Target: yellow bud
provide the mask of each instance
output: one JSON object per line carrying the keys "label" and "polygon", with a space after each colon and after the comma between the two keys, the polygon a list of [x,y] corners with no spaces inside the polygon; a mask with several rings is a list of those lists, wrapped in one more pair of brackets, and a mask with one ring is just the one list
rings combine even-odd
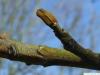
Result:
{"label": "yellow bud", "polygon": [[53,26],[57,25],[57,21],[55,17],[49,12],[43,9],[38,9],[36,13],[38,17],[39,17],[48,25],[53,25]]}

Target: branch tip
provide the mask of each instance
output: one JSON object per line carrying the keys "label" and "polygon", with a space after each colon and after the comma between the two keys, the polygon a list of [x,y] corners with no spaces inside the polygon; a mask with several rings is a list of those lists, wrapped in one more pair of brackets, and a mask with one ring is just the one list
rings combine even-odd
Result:
{"label": "branch tip", "polygon": [[38,9],[36,13],[38,17],[40,17],[44,22],[45,23],[50,26],[51,25],[55,26],[55,24],[56,26],[58,22],[57,21],[54,15],[53,15],[49,12],[43,9]]}

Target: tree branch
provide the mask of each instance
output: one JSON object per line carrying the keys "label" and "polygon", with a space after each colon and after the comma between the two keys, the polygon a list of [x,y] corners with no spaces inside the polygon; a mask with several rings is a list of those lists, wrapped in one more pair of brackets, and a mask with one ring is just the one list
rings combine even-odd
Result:
{"label": "tree branch", "polygon": [[[85,68],[89,69],[100,70],[100,54],[97,54],[87,49],[85,49],[78,44],[69,34],[59,27],[58,23],[55,17],[50,13],[42,9],[39,9],[37,12],[37,14],[49,27],[53,29],[56,36],[57,37],[58,37],[63,44],[65,49],[62,49],[52,48],[45,46],[40,46],[42,45],[38,46],[34,45],[29,44],[31,45],[26,44],[13,40],[10,39],[4,35],[0,35],[0,57],[5,58],[16,61],[20,61],[24,62],[29,65],[33,64],[47,66],[57,65],[62,66],[67,66],[76,67]],[[85,59],[86,57],[86,61]]]}
{"label": "tree branch", "polygon": [[69,33],[64,31],[64,29],[60,28],[60,27],[55,17],[49,12],[43,9],[38,9],[37,12],[37,16],[39,16],[46,24],[47,25],[52,29],[53,29],[54,33],[56,36],[56,37],[60,38],[59,39],[62,43],[65,49],[73,53],[78,56],[83,60],[86,62],[91,63],[89,64],[94,64],[100,66],[99,63],[100,65],[100,55],[91,51],[92,50],[86,49],[84,48],[77,43],[69,34]]}
{"label": "tree branch", "polygon": [[[0,57],[9,59],[11,60],[24,62],[29,65],[33,64],[47,66],[57,65],[64,66],[78,67],[90,69],[100,70],[100,66],[98,69],[98,66],[92,65],[88,63],[83,61],[82,59],[70,52],[63,49],[52,48],[45,46],[40,46],[30,45],[32,44],[28,45],[14,40],[6,39],[8,38],[4,39],[3,38],[1,39],[0,37]],[[0,36],[2,36],[1,34]]]}

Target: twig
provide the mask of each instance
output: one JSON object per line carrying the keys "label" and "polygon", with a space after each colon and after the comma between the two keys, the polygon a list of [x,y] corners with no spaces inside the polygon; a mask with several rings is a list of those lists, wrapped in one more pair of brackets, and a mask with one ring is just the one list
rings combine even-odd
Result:
{"label": "twig", "polygon": [[88,49],[86,49],[79,45],[69,34],[69,33],[64,31],[64,29],[60,28],[60,27],[55,17],[49,12],[43,9],[38,9],[37,12],[37,16],[38,16],[52,29],[53,29],[56,36],[56,37],[60,38],[59,39],[62,43],[65,49],[75,54],[81,58],[85,61],[90,63],[91,64],[99,65],[100,63],[100,59],[99,55],[95,53]]}

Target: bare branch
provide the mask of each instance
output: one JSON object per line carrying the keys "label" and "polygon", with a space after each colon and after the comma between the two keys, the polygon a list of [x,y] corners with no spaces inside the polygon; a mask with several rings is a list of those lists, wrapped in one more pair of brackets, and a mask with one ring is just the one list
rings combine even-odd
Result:
{"label": "bare branch", "polygon": [[[65,49],[75,54],[81,58],[83,59],[81,60],[85,60],[84,61],[89,63],[92,64],[99,65],[100,63],[100,56],[97,54],[88,49],[86,49],[81,46],[70,36],[68,32],[64,31],[64,29],[60,28],[60,27],[55,17],[51,14],[49,14],[51,13],[43,9],[38,9],[37,12],[37,16],[39,16],[50,28],[54,30],[54,34],[56,35],[56,38],[57,36],[62,43]],[[48,22],[49,20],[49,24]]]}
{"label": "bare branch", "polygon": [[0,57],[9,59],[11,60],[24,62],[29,65],[33,64],[47,66],[57,65],[61,66],[65,66],[76,67],[85,68],[89,69],[100,70],[100,54],[95,53],[91,51],[80,46],[69,34],[59,27],[58,23],[55,17],[50,13],[43,9],[39,9],[37,12],[37,14],[49,27],[53,29],[56,36],[57,37],[58,37],[63,44],[65,49],[50,48],[50,47],[45,46],[41,46],[31,45],[30,43],[30,45],[19,42],[14,40],[10,40],[6,35],[7,34],[0,35]]}
{"label": "bare branch", "polygon": [[25,63],[30,65],[33,64],[47,66],[57,65],[64,66],[78,67],[91,69],[95,69],[100,70],[100,66],[98,69],[98,66],[95,66],[83,61],[84,60],[80,60],[82,59],[72,53],[63,49],[51,48],[46,46],[42,46],[28,45],[14,40],[6,39],[0,39],[0,57],[9,59],[11,60],[25,62]]}

